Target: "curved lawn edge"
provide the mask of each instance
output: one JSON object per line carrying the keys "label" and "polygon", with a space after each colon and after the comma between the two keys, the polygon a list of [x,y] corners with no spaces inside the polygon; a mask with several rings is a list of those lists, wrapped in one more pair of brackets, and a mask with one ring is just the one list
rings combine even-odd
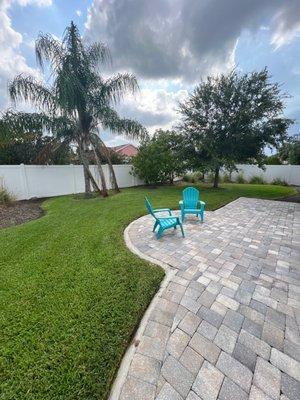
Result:
{"label": "curved lawn edge", "polygon": [[145,216],[142,216],[131,222],[124,230],[124,240],[127,247],[133,254],[148,262],[159,266],[165,271],[165,275],[161,283],[158,291],[156,292],[138,325],[138,327],[123,357],[115,379],[112,385],[108,400],[118,400],[120,396],[122,388],[126,380],[130,365],[136,349],[136,345],[139,341],[145,329],[151,314],[162,291],[166,288],[172,277],[176,274],[177,270],[173,269],[167,264],[152,257],[144,254],[137,249],[132,242],[129,235],[129,232],[132,225]]}

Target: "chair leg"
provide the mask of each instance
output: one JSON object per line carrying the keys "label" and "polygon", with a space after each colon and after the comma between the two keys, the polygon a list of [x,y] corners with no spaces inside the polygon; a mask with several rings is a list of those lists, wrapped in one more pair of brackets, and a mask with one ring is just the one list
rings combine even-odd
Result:
{"label": "chair leg", "polygon": [[182,224],[184,222],[185,214],[184,212],[181,212],[181,216]]}
{"label": "chair leg", "polygon": [[153,228],[153,232],[155,232],[156,227],[157,228],[158,223],[156,220]]}
{"label": "chair leg", "polygon": [[203,223],[204,215],[204,214],[202,211],[200,215],[201,219],[200,217],[201,223]]}
{"label": "chair leg", "polygon": [[163,231],[164,230],[160,227],[157,233],[156,234],[157,239],[160,239],[162,235]]}
{"label": "chair leg", "polygon": [[185,237],[185,236],[182,224],[180,224],[181,232],[183,237]]}

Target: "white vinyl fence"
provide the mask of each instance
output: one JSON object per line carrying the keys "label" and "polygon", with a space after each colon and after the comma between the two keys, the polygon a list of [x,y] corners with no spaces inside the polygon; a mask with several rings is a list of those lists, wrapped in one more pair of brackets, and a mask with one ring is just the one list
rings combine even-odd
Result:
{"label": "white vinyl fence", "polygon": [[254,165],[245,165],[239,164],[241,165],[237,165],[239,172],[232,173],[232,179],[234,180],[239,173],[243,174],[244,178],[248,180],[254,176],[259,176],[263,178],[265,182],[271,183],[273,180],[278,178],[286,182],[291,185],[300,186],[300,165],[266,165],[264,170]]}
{"label": "white vinyl fence", "polygon": [[[70,194],[80,193],[84,192],[84,182],[83,167],[79,165],[22,165],[0,165],[0,185],[3,185],[17,200],[48,197]],[[114,168],[118,184],[120,188],[142,185],[143,182],[130,174],[132,167],[131,165],[115,165]],[[108,166],[103,164],[104,172],[108,188],[111,188],[110,176]],[[100,180],[96,166],[91,165],[90,169],[100,186]]]}

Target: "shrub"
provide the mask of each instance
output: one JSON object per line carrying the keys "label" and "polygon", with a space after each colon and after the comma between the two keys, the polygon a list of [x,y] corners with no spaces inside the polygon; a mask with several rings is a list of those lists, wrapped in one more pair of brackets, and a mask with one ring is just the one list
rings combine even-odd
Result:
{"label": "shrub", "polygon": [[0,186],[0,205],[5,205],[9,204],[14,200],[12,195],[10,194],[6,188]]}
{"label": "shrub", "polygon": [[203,181],[203,174],[199,171],[196,172],[187,174],[186,173],[183,177],[183,181],[185,182],[196,183],[201,181],[202,179]]}
{"label": "shrub", "polygon": [[284,180],[279,179],[281,178],[275,178],[274,180],[273,178],[272,184],[275,185],[284,186],[288,186],[288,183]]}
{"label": "shrub", "polygon": [[242,173],[239,173],[236,178],[236,180],[235,178],[236,183],[242,184],[246,183],[246,179],[244,177]]}
{"label": "shrub", "polygon": [[189,183],[189,182],[192,183],[194,182],[194,179],[193,174],[185,174],[183,177],[183,181]]}
{"label": "shrub", "polygon": [[209,183],[215,182],[214,181],[214,174],[211,172],[206,175],[206,179],[205,180]]}
{"label": "shrub", "polygon": [[232,182],[231,177],[228,173],[225,173],[222,177],[222,182],[225,183],[230,183]]}
{"label": "shrub", "polygon": [[203,180],[204,179],[204,175],[201,171],[197,171],[193,173],[195,181],[195,182],[199,182]]}
{"label": "shrub", "polygon": [[264,177],[258,176],[255,176],[251,177],[251,178],[249,182],[251,184],[265,184],[265,182],[263,178]]}

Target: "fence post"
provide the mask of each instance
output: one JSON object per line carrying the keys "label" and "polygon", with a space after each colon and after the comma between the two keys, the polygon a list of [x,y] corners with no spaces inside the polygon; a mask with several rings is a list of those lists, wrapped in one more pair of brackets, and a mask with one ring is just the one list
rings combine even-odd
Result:
{"label": "fence post", "polygon": [[22,162],[19,167],[20,169],[20,173],[21,181],[23,188],[23,192],[25,196],[25,199],[29,199],[30,197],[28,185],[27,175],[26,171],[26,167]]}
{"label": "fence post", "polygon": [[76,181],[75,168],[74,164],[70,164],[71,168],[72,168],[73,182],[73,194],[76,194]]}

